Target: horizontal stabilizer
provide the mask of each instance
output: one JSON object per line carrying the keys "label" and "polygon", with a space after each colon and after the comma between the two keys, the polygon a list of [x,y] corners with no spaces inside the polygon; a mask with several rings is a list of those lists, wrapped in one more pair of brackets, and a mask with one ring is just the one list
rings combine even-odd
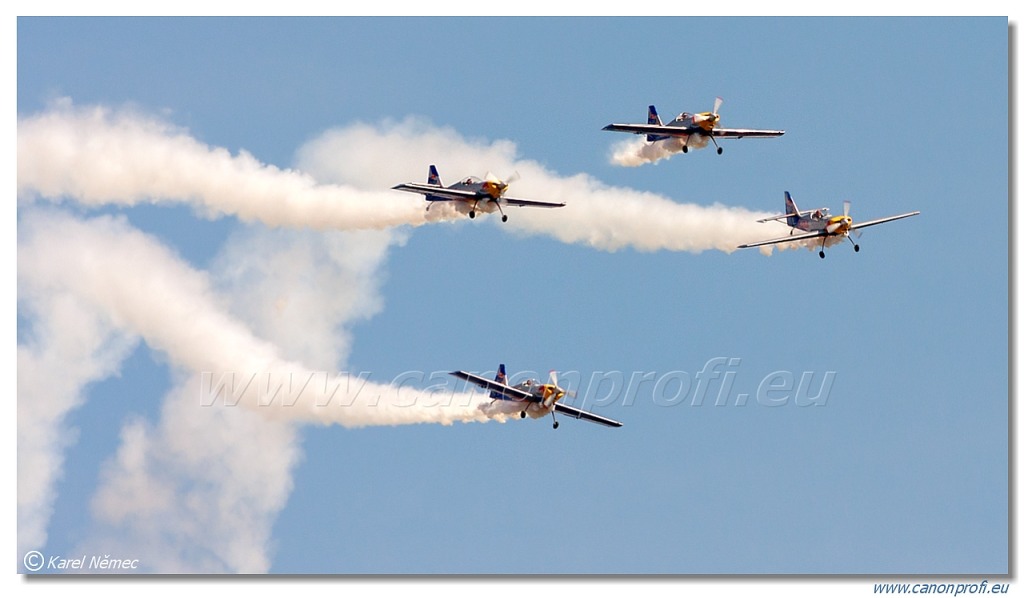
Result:
{"label": "horizontal stabilizer", "polygon": [[809,210],[796,213],[791,213],[778,215],[758,220],[756,222],[763,223],[773,221],[780,220],[792,217],[803,217],[809,215],[813,211]]}

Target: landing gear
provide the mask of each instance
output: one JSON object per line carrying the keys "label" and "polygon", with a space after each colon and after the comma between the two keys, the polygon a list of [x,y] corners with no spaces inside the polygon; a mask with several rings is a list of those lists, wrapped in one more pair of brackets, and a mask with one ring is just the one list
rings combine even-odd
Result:
{"label": "landing gear", "polygon": [[684,154],[688,153],[688,146],[683,144],[682,151]]}
{"label": "landing gear", "polygon": [[559,425],[559,423],[555,417],[555,412],[551,410],[551,413],[553,421],[553,429],[557,429]]}
{"label": "landing gear", "polygon": [[475,217],[475,211],[473,210],[471,210],[468,215],[470,219],[474,219]]}
{"label": "landing gear", "polygon": [[559,422],[555,421],[553,424],[553,429],[557,429],[559,426]]}
{"label": "landing gear", "polygon": [[508,216],[503,214],[501,219],[503,223],[508,221]]}
{"label": "landing gear", "polygon": [[853,239],[848,236],[847,238],[853,243],[855,252],[859,252],[859,246],[855,241],[854,243]]}
{"label": "landing gear", "polygon": [[819,252],[819,256],[822,260],[823,259],[825,258],[825,254],[823,250],[825,245],[826,236],[822,236],[822,240],[821,245]]}
{"label": "landing gear", "polygon": [[823,251],[819,251],[819,254],[818,254],[821,259],[823,259],[825,258],[825,254]]}
{"label": "landing gear", "polygon": [[521,419],[525,419],[527,416],[527,414],[525,410],[520,412],[520,417]]}
{"label": "landing gear", "polygon": [[718,146],[717,142],[714,137],[715,136],[709,136],[712,142],[715,146],[717,150],[717,154],[721,155],[723,153],[723,149],[719,146]]}

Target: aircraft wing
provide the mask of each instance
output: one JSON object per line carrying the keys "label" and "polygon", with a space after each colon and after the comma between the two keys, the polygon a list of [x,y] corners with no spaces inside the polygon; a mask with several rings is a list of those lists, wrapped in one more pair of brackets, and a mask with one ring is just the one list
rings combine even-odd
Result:
{"label": "aircraft wing", "polygon": [[[468,190],[447,188],[434,185],[415,183],[404,183],[393,187],[391,189],[424,194],[429,196],[445,198],[451,200],[483,201],[492,199],[489,195]],[[507,205],[519,207],[531,207],[550,208],[563,207],[567,204],[563,202],[556,203],[503,197],[500,201]]]}
{"label": "aircraft wing", "polygon": [[851,230],[867,227],[904,218],[920,214],[921,213],[918,211],[907,213],[873,220],[855,223],[850,226]]}
{"label": "aircraft wing", "polygon": [[793,235],[762,241],[740,245],[737,248],[749,248],[772,244],[784,243],[785,242],[796,241],[824,236],[829,234],[823,229],[816,231]]}
{"label": "aircraft wing", "polygon": [[554,405],[555,411],[565,415],[576,419],[580,419],[610,427],[621,427],[623,423],[610,419],[573,407],[557,402]]}
{"label": "aircraft wing", "polygon": [[443,197],[448,199],[457,200],[473,200],[480,199],[480,194],[472,191],[466,190],[445,188],[440,186],[416,183],[404,183],[392,187],[392,189],[424,194],[426,195]]}
{"label": "aircraft wing", "polygon": [[725,138],[762,137],[777,137],[782,135],[786,132],[783,130],[769,130],[747,129],[714,128],[711,133],[714,137]]}
{"label": "aircraft wing", "polygon": [[502,202],[508,205],[522,207],[554,208],[559,207],[564,207],[566,204],[562,202],[557,203],[532,200],[528,200],[512,198],[502,198]]}
{"label": "aircraft wing", "polygon": [[540,402],[539,398],[525,391],[477,375],[462,371],[453,371],[449,375],[465,380],[488,390],[500,393],[505,400],[519,401]]}
{"label": "aircraft wing", "polygon": [[606,131],[621,132],[662,136],[677,137],[686,137],[700,131],[699,128],[692,127],[670,126],[651,124],[610,124],[601,129]]}

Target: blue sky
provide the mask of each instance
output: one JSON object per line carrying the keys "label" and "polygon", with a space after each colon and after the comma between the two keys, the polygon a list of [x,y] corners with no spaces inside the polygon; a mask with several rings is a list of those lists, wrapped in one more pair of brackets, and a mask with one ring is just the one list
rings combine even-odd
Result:
{"label": "blue sky", "polygon": [[[567,19],[23,19],[18,20],[18,117],[25,120],[60,112],[58,99],[69,97],[74,115],[93,108],[167,124],[198,143],[283,169],[315,170],[315,180],[398,196],[389,186],[423,178],[434,161],[446,181],[483,173],[462,148],[514,144],[510,160],[522,175],[511,193],[547,200],[538,173],[588,190],[591,183],[707,208],[720,204],[759,213],[779,213],[787,189],[802,208],[852,206],[853,217],[867,219],[920,209],[921,216],[865,230],[858,254],[846,243],[829,248],[823,261],[811,251],[650,250],[566,241],[534,212],[512,209],[507,226],[492,217],[393,228],[366,236],[308,226],[274,227],[196,208],[188,201],[122,203],[34,192],[19,193],[19,257],[53,237],[53,223],[81,224],[167,250],[168,260],[209,279],[224,312],[275,344],[287,359],[317,361],[317,342],[336,348],[317,368],[360,372],[385,385],[407,372],[492,371],[502,361],[514,372],[567,371],[583,402],[601,399],[591,379],[648,379],[588,408],[626,423],[616,430],[568,420],[555,432],[547,420],[359,427],[299,423],[209,444],[226,476],[284,449],[283,463],[251,474],[272,476],[277,498],[250,519],[261,569],[272,573],[749,574],[994,575],[1008,571],[1008,315],[1007,28],[1006,19],[628,18]],[[171,482],[176,497],[219,499],[232,490],[194,472],[160,442],[204,445],[215,428],[196,427],[194,439],[172,435],[171,389],[186,376],[178,357],[147,333],[107,313],[109,370],[82,384],[78,401],[52,425],[69,435],[45,524],[43,555],[129,552],[153,534],[166,540],[144,563],[153,570],[235,570],[221,534],[243,534],[211,514],[211,531],[140,530],[142,516],[120,520],[105,509],[133,432],[151,444],[148,478]],[[612,148],[633,138],[600,130],[610,122],[642,122],[651,103],[665,116],[710,109],[720,95],[722,126],[786,129],[781,139],[724,141],[722,156],[707,149],[632,168],[611,163]],[[294,283],[299,261],[320,276],[309,284],[319,309],[276,327],[264,289]],[[34,347],[40,326],[19,262],[18,347]],[[833,381],[812,407],[759,389],[807,375],[814,391]],[[657,380],[691,382],[720,363],[701,405],[693,388],[679,400]],[[356,124],[409,140],[388,148],[351,146]],[[420,159],[425,135],[441,130],[454,137],[452,152]],[[313,268],[339,246],[367,267]],[[358,297],[339,314],[324,290],[336,286]],[[627,229],[633,213],[600,212],[612,230]],[[333,131],[345,151],[324,152]],[[565,232],[588,223],[561,216]]]}

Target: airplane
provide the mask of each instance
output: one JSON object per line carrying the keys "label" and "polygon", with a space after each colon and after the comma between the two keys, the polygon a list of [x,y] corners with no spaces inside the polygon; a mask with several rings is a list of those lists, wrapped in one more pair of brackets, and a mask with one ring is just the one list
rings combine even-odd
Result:
{"label": "airplane", "polygon": [[566,396],[575,396],[572,392],[564,390],[558,386],[557,373],[552,370],[549,374],[549,381],[546,385],[530,379],[513,386],[509,385],[504,364],[500,364],[494,381],[463,371],[450,372],[451,375],[491,391],[489,395],[491,399],[524,403],[520,413],[520,418],[539,418],[548,414],[552,415],[554,430],[560,426],[555,416],[555,412],[577,419],[581,419],[610,427],[622,427],[622,423],[558,402]]}
{"label": "airplane", "polygon": [[[515,180],[515,175],[507,181],[502,181],[489,172],[483,181],[475,177],[468,177],[447,187],[442,184],[435,165],[430,165],[427,184],[407,183],[396,185],[392,189],[424,194],[426,202],[453,201],[464,210],[468,208],[468,217],[475,218],[477,210],[489,213],[496,210],[502,214],[502,222],[507,222],[508,216],[504,213],[502,206],[553,208],[566,206],[564,202],[557,203],[511,198],[504,196],[509,184]],[[428,211],[433,203],[427,206]]]}
{"label": "airplane", "polygon": [[[717,128],[720,117],[718,111],[723,101],[721,97],[716,97],[713,111],[693,114],[683,112],[668,124],[663,124],[654,106],[649,105],[648,124],[610,124],[601,129],[607,131],[646,134],[646,141],[652,142],[679,137],[682,141],[682,152],[687,153],[690,146],[699,147],[706,145],[706,139],[710,139],[717,149],[719,156],[724,151],[718,144],[715,138],[771,137],[782,136],[786,131],[780,130],[739,129]],[[691,143],[691,139],[697,141],[704,140],[699,143]]]}
{"label": "airplane", "polygon": [[[764,222],[786,219],[786,224],[791,227],[790,236],[741,245],[737,248],[747,248],[820,237],[822,240],[819,252],[819,258],[825,259],[824,247],[827,238],[845,237],[849,239],[849,233],[855,230],[859,238],[860,229],[895,220],[918,215],[920,211],[915,211],[873,220],[855,223],[849,215],[850,201],[844,201],[844,211],[842,216],[830,216],[827,208],[802,211],[798,209],[789,192],[785,191],[786,213],[757,221]],[[851,239],[855,252],[859,252],[859,245]],[[792,235],[798,231],[807,231],[802,234]]]}

